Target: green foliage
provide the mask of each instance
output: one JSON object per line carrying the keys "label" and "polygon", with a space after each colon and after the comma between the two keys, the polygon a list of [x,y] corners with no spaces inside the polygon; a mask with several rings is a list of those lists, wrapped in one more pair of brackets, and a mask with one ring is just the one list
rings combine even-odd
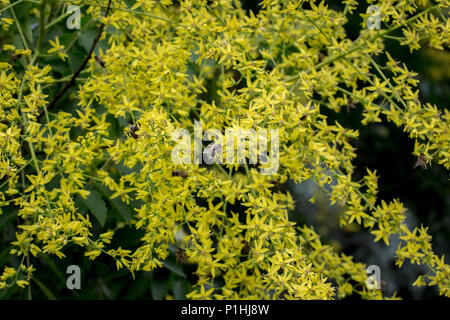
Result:
{"label": "green foliage", "polygon": [[[367,7],[375,1],[343,1],[343,11],[330,9],[326,3],[314,1],[261,1],[262,8],[257,16],[242,9],[239,0],[139,1],[72,1],[82,9],[81,30],[67,30],[67,0],[15,1],[1,0],[0,101],[0,231],[5,242],[0,253],[0,298],[29,297],[37,290],[47,299],[70,298],[237,299],[340,299],[356,294],[366,299],[387,299],[382,291],[367,288],[366,266],[321,240],[311,226],[294,224],[288,215],[296,207],[293,197],[282,186],[287,182],[313,181],[340,210],[339,223],[344,228],[363,227],[370,231],[374,240],[390,245],[393,237],[400,239],[396,252],[396,265],[401,268],[405,262],[424,266],[428,270],[415,281],[414,286],[438,286],[441,295],[450,296],[450,267],[432,249],[432,240],[425,225],[412,229],[406,222],[406,209],[400,198],[389,201],[379,196],[377,171],[370,167],[356,180],[355,167],[359,130],[329,120],[329,112],[340,114],[357,107],[360,126],[387,122],[401,129],[414,145],[410,152],[417,157],[416,167],[438,167],[450,170],[450,111],[420,100],[417,74],[397,60],[386,44],[391,40],[412,52],[426,46],[441,52],[449,49],[448,1],[418,1],[392,0],[380,2],[382,30],[367,29],[368,13],[361,14],[358,36],[350,37],[345,27],[359,6]],[[172,137],[179,127],[192,132],[197,121],[206,129],[278,129],[280,139],[279,170],[270,176],[260,174],[260,165],[234,164],[175,164],[170,155],[176,143]],[[66,266],[79,265],[83,271],[83,291],[68,292],[65,288]],[[437,78],[446,76],[433,70]]]}

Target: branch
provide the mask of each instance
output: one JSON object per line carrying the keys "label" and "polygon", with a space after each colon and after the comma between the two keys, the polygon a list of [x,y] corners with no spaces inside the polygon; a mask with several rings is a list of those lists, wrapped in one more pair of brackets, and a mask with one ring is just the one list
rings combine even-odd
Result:
{"label": "branch", "polygon": [[[96,46],[102,35],[105,26],[102,22],[97,35],[93,42],[91,47],[87,55],[84,60],[80,66],[75,72],[69,82],[59,91],[46,108],[47,111],[53,108],[58,100],[66,93],[75,82],[76,78],[78,77],[89,61],[93,53]],[[108,16],[112,0],[109,0],[106,12],[104,17]],[[43,109],[40,113],[37,119],[38,119],[46,112]]]}

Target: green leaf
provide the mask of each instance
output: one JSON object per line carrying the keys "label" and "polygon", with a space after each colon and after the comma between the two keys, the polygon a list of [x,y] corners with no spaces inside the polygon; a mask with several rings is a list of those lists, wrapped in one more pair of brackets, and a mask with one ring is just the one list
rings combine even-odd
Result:
{"label": "green leaf", "polygon": [[49,300],[57,300],[57,299],[53,293],[41,282],[34,278],[31,279],[38,285],[38,286],[47,298]]}
{"label": "green leaf", "polygon": [[110,202],[112,205],[118,212],[123,218],[127,223],[130,223],[132,218],[129,207],[122,201],[120,199],[116,198],[114,199],[110,199]]}
{"label": "green leaf", "polygon": [[40,254],[39,256],[44,262],[52,271],[58,278],[59,279],[61,283],[65,283],[66,279],[65,275],[60,271],[55,263],[52,259],[51,257],[46,254]]}
{"label": "green leaf", "polygon": [[5,210],[3,211],[8,213],[2,213],[4,214],[0,215],[0,231],[8,225],[13,222],[17,215],[17,211],[13,210],[15,211],[8,212]]}
{"label": "green leaf", "polygon": [[169,258],[163,263],[164,267],[168,269],[174,273],[184,278],[187,278],[181,266],[177,264],[176,263],[174,259],[169,256]]}
{"label": "green leaf", "polygon": [[12,285],[14,286],[4,288],[0,290],[0,300],[9,300],[12,295],[20,289],[21,288],[16,285]]}
{"label": "green leaf", "polygon": [[182,279],[178,280],[175,280],[173,283],[173,292],[175,300],[184,300],[186,299],[186,295],[191,291],[191,287],[189,283],[185,280],[180,280]]}
{"label": "green leaf", "polygon": [[150,282],[149,278],[144,277],[140,277],[133,281],[131,285],[126,292],[124,296],[124,299],[129,299],[133,300],[140,297],[145,295],[150,286]]}
{"label": "green leaf", "polygon": [[24,19],[22,23],[22,28],[28,45],[31,46],[32,46],[33,42],[33,38],[31,26],[30,21],[29,19]]}
{"label": "green leaf", "polygon": [[107,215],[107,209],[105,203],[101,198],[100,194],[96,191],[90,190],[90,195],[85,199],[81,198],[83,203],[88,207],[91,212],[95,217],[101,225],[103,227],[106,221]]}
{"label": "green leaf", "polygon": [[158,278],[154,278],[151,282],[151,290],[152,296],[154,300],[164,300],[169,290],[169,280],[168,278],[162,279]]}
{"label": "green leaf", "polygon": [[68,54],[69,58],[67,60],[71,70],[71,72],[75,72],[81,65],[84,59],[86,54],[83,49],[78,46],[73,46]]}
{"label": "green leaf", "polygon": [[106,198],[111,205],[112,208],[114,209],[121,215],[125,222],[130,223],[132,216],[129,208],[127,204],[126,204],[118,198],[112,199],[111,200],[111,195],[114,193],[111,191],[106,187],[97,183],[94,183],[95,188]]}
{"label": "green leaf", "polygon": [[90,30],[86,30],[77,40],[80,46],[84,48],[85,52],[89,52],[94,40],[96,37],[98,33],[98,30],[94,29],[88,29]]}
{"label": "green leaf", "polygon": [[8,246],[7,248],[3,250],[0,254],[0,267],[1,267],[7,262],[10,257],[10,251],[12,247],[13,246]]}

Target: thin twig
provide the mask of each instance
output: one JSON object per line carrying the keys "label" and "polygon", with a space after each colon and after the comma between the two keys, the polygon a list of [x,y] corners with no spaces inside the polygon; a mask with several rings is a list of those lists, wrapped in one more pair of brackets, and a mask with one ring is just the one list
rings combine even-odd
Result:
{"label": "thin twig", "polygon": [[[91,47],[87,55],[84,60],[80,66],[73,75],[70,81],[59,91],[46,108],[46,110],[52,109],[56,103],[74,84],[76,79],[85,67],[89,61],[94,51],[96,46],[102,35],[105,26],[103,22],[100,27],[97,35],[93,42]],[[105,15],[104,17],[107,17],[109,13],[110,7],[112,1],[109,0]],[[38,120],[45,112],[44,110],[39,113]]]}

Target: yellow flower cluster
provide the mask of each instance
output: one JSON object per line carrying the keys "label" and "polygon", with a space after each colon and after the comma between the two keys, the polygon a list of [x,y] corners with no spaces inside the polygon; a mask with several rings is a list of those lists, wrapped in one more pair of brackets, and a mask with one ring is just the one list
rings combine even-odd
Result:
{"label": "yellow flower cluster", "polygon": [[[352,180],[355,152],[350,142],[358,137],[358,131],[328,123],[320,108],[330,108],[336,111],[353,103],[363,106],[363,124],[381,121],[381,115],[403,128],[416,143],[413,152],[430,166],[434,161],[450,170],[450,112],[419,101],[416,74],[392,58],[383,43],[396,29],[404,32],[399,42],[414,51],[425,44],[440,50],[450,47],[449,22],[442,12],[450,6],[448,1],[421,1],[387,0],[380,3],[383,30],[369,30],[364,25],[355,41],[348,39],[343,26],[359,1],[344,1],[345,11],[337,12],[318,1],[264,0],[258,16],[243,11],[238,0],[185,0],[176,5],[169,1],[136,0],[131,7],[124,1],[112,0],[107,18],[102,13],[109,5],[107,0],[91,2],[82,0],[70,3],[89,6],[88,13],[104,23],[108,49],[100,52],[101,65],[92,57],[87,70],[88,78],[78,87],[76,114],[47,110],[50,98],[42,87],[52,83],[51,67],[39,64],[40,49],[18,52],[12,44],[5,48],[26,57],[27,65],[22,74],[7,62],[0,62],[0,207],[14,208],[21,223],[11,253],[22,258],[18,270],[6,266],[0,278],[0,289],[12,285],[27,286],[34,270],[28,259],[43,252],[64,258],[68,243],[84,247],[86,256],[93,260],[103,253],[115,259],[117,268],[127,268],[132,273],[160,268],[170,252],[170,245],[179,246],[188,262],[197,265],[197,282],[188,297],[194,299],[334,299],[357,293],[368,299],[384,299],[381,291],[367,290],[365,266],[321,243],[317,234],[308,226],[299,227],[288,220],[288,212],[295,204],[290,195],[273,187],[290,179],[298,183],[310,179],[329,192],[331,201],[344,209],[340,224],[358,223],[369,229],[377,241],[382,239],[388,246],[390,236],[398,235],[402,241],[397,250],[397,263],[400,267],[405,260],[428,266],[428,273],[416,281],[415,285],[438,285],[441,293],[450,297],[450,266],[433,253],[427,228],[410,230],[404,222],[405,209],[399,199],[388,203],[377,197],[377,174],[371,170],[359,183]],[[229,127],[278,129],[280,139],[279,172],[272,176],[264,176],[254,167],[235,164],[204,166],[172,163],[173,133],[178,127],[193,131],[194,121],[200,121],[203,127],[224,130]],[[106,191],[110,199],[139,204],[128,223],[145,232],[138,249],[108,248],[115,232],[107,231],[94,239],[90,216],[80,212],[76,199],[87,200],[92,194],[92,186]],[[64,59],[63,47],[56,38],[48,52]],[[112,139],[111,126],[126,123],[120,138]],[[2,19],[1,28],[6,29],[15,22]],[[203,98],[206,91],[213,92],[213,100]],[[235,205],[246,207],[242,212],[233,212]]]}

